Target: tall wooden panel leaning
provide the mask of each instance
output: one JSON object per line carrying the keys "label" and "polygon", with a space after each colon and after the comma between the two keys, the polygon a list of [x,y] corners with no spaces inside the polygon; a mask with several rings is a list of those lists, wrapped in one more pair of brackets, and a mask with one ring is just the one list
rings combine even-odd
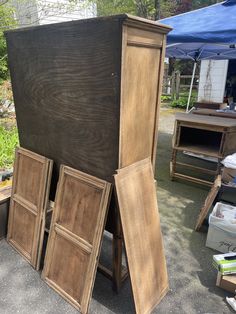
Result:
{"label": "tall wooden panel leaning", "polygon": [[27,259],[34,268],[39,269],[43,240],[45,222],[46,210],[48,203],[48,199],[52,167],[52,161],[44,157],[19,147],[16,151],[14,170],[14,177],[10,207],[7,238],[9,243],[22,255]]}
{"label": "tall wooden panel leaning", "polygon": [[57,191],[53,216],[44,268],[43,275],[47,283],[83,313],[87,313],[95,278],[105,221],[110,194],[111,184],[66,166],[62,166]]}
{"label": "tall wooden panel leaning", "polygon": [[[96,18],[10,31],[6,33],[10,68],[20,141],[22,146],[54,160],[54,166],[50,199],[54,200],[60,165],[69,166],[114,184],[114,176],[116,169],[120,169],[150,156],[154,168],[156,150],[160,94],[161,94],[166,34],[171,29],[154,22],[125,15]],[[122,235],[117,206],[113,192],[106,227],[113,235],[113,281],[115,289],[119,289],[121,282],[121,267]]]}

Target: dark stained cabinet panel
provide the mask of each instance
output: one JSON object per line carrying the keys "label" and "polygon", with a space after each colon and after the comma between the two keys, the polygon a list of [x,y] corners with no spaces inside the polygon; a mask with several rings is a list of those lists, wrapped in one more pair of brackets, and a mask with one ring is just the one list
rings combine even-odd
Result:
{"label": "dark stained cabinet panel", "polygon": [[121,37],[120,32],[119,19],[110,19],[106,20],[96,20],[89,22],[72,22],[11,32],[7,36],[9,58],[19,132],[21,146],[53,159],[55,164],[54,178],[58,178],[59,165],[63,163],[110,181],[118,163],[119,119],[119,90]]}

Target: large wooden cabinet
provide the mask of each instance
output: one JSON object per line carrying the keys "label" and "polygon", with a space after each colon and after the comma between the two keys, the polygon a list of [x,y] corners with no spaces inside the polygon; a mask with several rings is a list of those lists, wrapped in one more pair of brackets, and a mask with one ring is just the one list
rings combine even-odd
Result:
{"label": "large wooden cabinet", "polygon": [[[116,170],[150,156],[154,165],[156,150],[160,96],[162,87],[162,77],[164,62],[166,34],[171,28],[143,19],[124,15],[89,19],[34,27],[9,31],[6,34],[9,62],[20,142],[21,146],[46,157],[54,161],[50,199],[54,199],[59,172],[59,166],[63,164],[112,183]],[[115,198],[112,198],[106,229],[113,233],[113,286],[118,290],[121,282],[122,272],[122,233]]]}
{"label": "large wooden cabinet", "polygon": [[111,182],[116,169],[126,166],[151,155],[154,163],[156,150],[159,104],[162,81],[162,73],[165,48],[165,35],[170,29],[154,22],[126,15],[105,17],[61,23],[15,30],[6,33],[9,61],[20,141],[21,146],[54,160],[53,184],[51,196],[53,196],[58,178],[60,164],[64,164]]}

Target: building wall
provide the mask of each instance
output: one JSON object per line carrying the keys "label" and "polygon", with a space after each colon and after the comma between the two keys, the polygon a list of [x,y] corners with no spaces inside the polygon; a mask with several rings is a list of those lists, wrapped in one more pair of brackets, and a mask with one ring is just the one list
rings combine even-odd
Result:
{"label": "building wall", "polygon": [[40,25],[68,21],[94,17],[97,15],[96,5],[90,4],[85,0],[81,0],[74,3],[73,1],[65,0],[12,0],[12,3],[15,8],[15,16],[17,20],[19,27],[24,27],[36,25]]}
{"label": "building wall", "polygon": [[198,100],[200,102],[215,102],[219,103],[223,102],[228,68],[228,60],[201,60],[200,79],[199,78]]}

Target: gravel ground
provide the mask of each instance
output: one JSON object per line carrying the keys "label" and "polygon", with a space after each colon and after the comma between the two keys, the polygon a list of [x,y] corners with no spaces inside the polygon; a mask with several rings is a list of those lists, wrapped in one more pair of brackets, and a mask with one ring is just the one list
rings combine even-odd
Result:
{"label": "gravel ground", "polygon": [[[207,194],[208,190],[183,182],[174,182],[169,180],[169,164],[171,153],[171,140],[174,122],[174,110],[163,108],[161,109],[156,170],[156,177],[158,184],[158,201],[161,219],[169,275],[170,291],[153,312],[161,314],[171,313],[190,314],[199,313],[203,314],[212,313],[218,314],[231,312],[225,301],[225,295],[230,295],[215,286],[216,273],[211,264],[214,251],[205,247],[206,233],[193,231],[197,216]],[[3,239],[0,243],[0,314],[32,314],[57,314],[64,313],[73,314],[78,312],[45,284],[40,278],[40,274],[33,270],[29,264],[8,245]],[[110,281],[98,273],[96,278],[92,301],[90,307],[89,313],[123,313],[134,313],[134,309],[129,280],[124,284],[119,296],[112,291]],[[111,250],[111,239],[106,236],[103,245],[102,254],[104,259],[109,259]]]}

